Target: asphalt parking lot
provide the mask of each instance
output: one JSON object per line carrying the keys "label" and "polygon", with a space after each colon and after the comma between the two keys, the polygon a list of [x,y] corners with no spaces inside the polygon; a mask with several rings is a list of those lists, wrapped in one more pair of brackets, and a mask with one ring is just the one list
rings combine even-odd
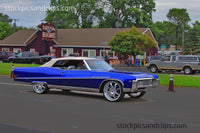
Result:
{"label": "asphalt parking lot", "polygon": [[[5,133],[80,133],[110,133],[114,132],[127,133],[158,133],[162,132],[171,133],[180,133],[196,132],[200,131],[200,119],[199,115],[200,109],[199,105],[200,97],[200,89],[196,88],[175,88],[176,92],[168,92],[166,87],[150,88],[145,96],[139,99],[132,99],[127,96],[121,102],[115,103],[106,101],[101,94],[77,92],[64,93],[59,90],[53,89],[48,94],[40,95],[33,93],[31,86],[12,81],[6,76],[0,76],[0,128],[0,132]],[[150,128],[141,127],[141,124],[157,125]],[[179,125],[179,128],[173,128],[166,125]],[[185,125],[184,126],[180,128],[181,125]]]}

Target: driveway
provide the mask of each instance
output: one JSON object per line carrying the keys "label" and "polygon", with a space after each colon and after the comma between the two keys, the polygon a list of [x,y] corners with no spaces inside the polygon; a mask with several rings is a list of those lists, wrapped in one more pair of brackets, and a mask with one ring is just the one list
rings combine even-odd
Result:
{"label": "driveway", "polygon": [[[166,87],[160,87],[149,89],[147,93],[141,99],[132,99],[127,96],[121,102],[115,103],[106,101],[101,94],[90,93],[86,93],[75,91],[68,93],[63,93],[61,90],[53,89],[47,94],[34,94],[30,85],[23,84],[9,80],[7,76],[0,76],[0,106],[1,104],[0,113],[0,132],[7,133],[50,133],[91,133],[109,133],[113,132],[128,133],[161,133],[159,132],[168,133],[184,133],[200,131],[200,119],[199,115],[200,109],[199,105],[200,97],[200,89],[196,88],[175,88],[176,92],[168,92]],[[180,127],[179,128],[174,128],[175,125]]]}

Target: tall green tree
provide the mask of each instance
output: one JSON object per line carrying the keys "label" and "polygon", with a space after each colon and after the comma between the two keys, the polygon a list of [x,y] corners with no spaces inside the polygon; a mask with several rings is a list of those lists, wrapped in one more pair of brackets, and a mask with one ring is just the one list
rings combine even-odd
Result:
{"label": "tall green tree", "polygon": [[173,23],[168,21],[164,21],[162,22],[158,22],[154,23],[149,27],[151,27],[151,31],[152,31],[155,37],[158,42],[159,45],[162,45],[163,44],[167,46],[168,47],[170,47],[170,45],[175,45],[179,42],[175,42],[177,41],[176,36],[176,28],[177,26]]}
{"label": "tall green tree", "polygon": [[[53,10],[55,11],[49,10],[47,11],[47,15],[45,19],[47,21],[55,24],[56,20],[59,22],[59,27],[62,28],[90,28],[95,25],[98,27],[102,28],[106,27],[117,27],[116,22],[120,23],[119,27],[131,27],[134,25],[138,27],[148,27],[152,22],[152,12],[155,11],[155,4],[154,0],[51,0],[51,7],[55,7],[55,9],[65,9],[69,9],[64,11],[58,10]],[[72,9],[71,9],[67,7],[72,7]]]}
{"label": "tall green tree", "polygon": [[156,45],[154,41],[146,34],[142,34],[141,32],[137,30],[137,28],[133,26],[131,30],[127,31],[123,31],[118,33],[109,41],[109,45],[111,46],[111,50],[115,51],[117,54],[124,55],[128,55],[126,54],[133,55],[135,57],[137,55],[142,55],[145,53],[142,51],[148,51],[151,47]]}
{"label": "tall green tree", "polygon": [[191,22],[191,20],[188,13],[186,9],[181,9],[174,8],[170,9],[167,15],[167,17],[171,23],[172,23],[177,27],[174,30],[175,34],[176,32],[175,37],[175,44],[172,44],[176,46],[177,49],[177,46],[182,44],[181,42],[182,36],[182,32],[184,32],[189,28],[188,24],[190,20]]}
{"label": "tall green tree", "polygon": [[2,40],[10,35],[14,32],[12,27],[9,23],[8,25],[8,22],[0,22],[0,40]]}
{"label": "tall green tree", "polygon": [[13,20],[8,17],[10,16],[6,15],[2,14],[4,13],[0,13],[0,22],[4,22],[11,23]]}
{"label": "tall green tree", "polygon": [[200,22],[196,21],[197,22],[193,23],[193,27],[190,28],[186,33],[185,49],[185,53],[188,54],[200,54]]}
{"label": "tall green tree", "polygon": [[54,11],[50,10],[47,11],[47,15],[45,19],[47,21],[55,24],[57,20],[58,24],[59,22],[59,27],[62,28],[91,28],[94,23],[94,19],[97,15],[97,17],[101,16],[102,12],[101,6],[98,5],[99,0],[51,0],[51,7],[54,7],[55,9]]}
{"label": "tall green tree", "polygon": [[[134,25],[137,27],[148,27],[151,23],[152,25],[152,12],[155,11],[155,4],[154,0],[106,0],[105,3],[106,7],[108,7],[105,12],[103,21],[100,21],[99,26],[102,27],[114,27],[131,27]],[[121,24],[117,26],[118,25],[116,23]]]}

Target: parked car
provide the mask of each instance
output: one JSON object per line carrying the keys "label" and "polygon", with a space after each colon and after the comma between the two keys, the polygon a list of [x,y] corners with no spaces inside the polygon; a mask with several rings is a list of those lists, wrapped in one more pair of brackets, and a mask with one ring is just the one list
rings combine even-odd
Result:
{"label": "parked car", "polygon": [[46,55],[40,56],[39,55],[37,52],[22,52],[20,53],[19,53],[14,56],[8,58],[9,63],[10,62],[17,63],[21,63],[36,64],[43,64],[51,60],[53,57],[51,56]]}
{"label": "parked car", "polygon": [[72,53],[67,56],[78,57],[79,55],[79,53]]}
{"label": "parked car", "polygon": [[65,58],[61,58],[53,59],[40,67],[24,68],[15,68],[14,71],[14,77],[13,75],[15,81],[27,82],[32,84],[34,92],[40,94],[48,92],[50,88],[59,88],[65,90],[70,90],[89,91],[103,93],[104,97],[109,101],[119,101],[123,98],[126,93],[133,98],[137,98],[141,97],[145,94],[146,88],[158,86],[159,82],[158,76],[153,74],[134,72],[127,72],[119,71],[114,69],[107,63],[103,60],[99,59],[82,57],[67,57]]}
{"label": "parked car", "polygon": [[194,55],[168,55],[170,56],[165,56],[160,59],[161,60],[152,61],[147,64],[147,68],[152,72],[154,73],[157,72],[161,72],[163,70],[169,70],[184,71],[184,73],[188,75],[191,74],[195,73],[195,72],[200,70],[200,64],[198,56]]}
{"label": "parked car", "polygon": [[14,53],[12,52],[0,51],[0,61],[4,62],[8,62],[8,58],[14,55]]}

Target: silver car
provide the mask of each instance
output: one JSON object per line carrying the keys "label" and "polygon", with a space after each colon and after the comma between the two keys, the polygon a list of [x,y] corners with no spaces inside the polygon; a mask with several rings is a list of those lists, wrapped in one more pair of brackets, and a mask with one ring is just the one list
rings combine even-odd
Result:
{"label": "silver car", "polygon": [[194,55],[168,55],[170,56],[165,56],[159,60],[150,61],[147,65],[147,67],[150,71],[154,73],[157,72],[161,72],[163,70],[171,70],[182,71],[187,75],[195,73],[195,72],[200,70],[200,64],[198,56]]}

